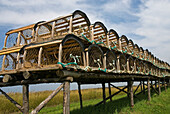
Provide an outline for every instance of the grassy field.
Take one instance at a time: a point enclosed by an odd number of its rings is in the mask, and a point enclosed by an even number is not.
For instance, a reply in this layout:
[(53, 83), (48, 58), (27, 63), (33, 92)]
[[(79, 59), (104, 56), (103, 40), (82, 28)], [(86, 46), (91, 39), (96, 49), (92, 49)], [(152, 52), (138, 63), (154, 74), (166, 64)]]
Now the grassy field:
[[(30, 103), (29, 101), (30, 111), (34, 109), (37, 106), (53, 92), (51, 91), (43, 91), (41, 92), (30, 92), (29, 97)], [(6, 114), (20, 111), (2, 95), (0, 95), (0, 114)], [(85, 101), (93, 99), (98, 99), (102, 98), (102, 89), (100, 88), (96, 88), (98, 89), (83, 89), (82, 92), (83, 97), (83, 101)], [(59, 106), (63, 104), (63, 92), (61, 91), (45, 106), (48, 107), (59, 105)], [(76, 90), (72, 90), (70, 93), (70, 101), (71, 103), (78, 102), (79, 100), (78, 91)], [(18, 103), (22, 105), (22, 94), (20, 93), (8, 93), (8, 95), (18, 102)], [(113, 88), (112, 89), (112, 93), (116, 92), (117, 90)], [(108, 88), (106, 88), (106, 96), (108, 96)], [(121, 93), (119, 95), (123, 94), (125, 93)]]
[[(116, 113), (123, 114), (170, 114), (170, 89), (168, 89), (167, 92), (164, 91), (159, 95), (152, 93), (152, 97), (151, 102), (147, 101), (147, 94), (144, 95), (144, 94), (139, 95), (138, 98), (135, 98), (135, 105), (132, 109), (130, 106), (129, 101), (130, 103), (129, 97), (128, 99), (126, 95), (120, 95), (113, 97), (113, 100), (115, 101), (110, 102), (109, 100), (104, 106), (103, 104), (99, 106), (96, 107), (93, 105), (101, 101), (103, 99), (98, 99), (88, 100), (84, 101), (83, 104), (84, 108), (82, 109), (78, 108), (80, 107), (80, 105), (77, 101), (77, 103), (71, 103), (70, 107), (71, 113), (72, 114), (118, 114)], [(45, 114), (58, 114), (62, 113), (62, 105), (59, 105), (55, 107), (47, 107), (43, 109), (40, 113)]]
[[(122, 114), (127, 113), (135, 113), (133, 114), (142, 113), (140, 114), (147, 113), (159, 113), (166, 114), (170, 113), (170, 89), (166, 92), (163, 91), (161, 95), (159, 96), (155, 94), (152, 94), (152, 100), (151, 102), (147, 102), (147, 95), (142, 94), (137, 97), (139, 98), (135, 98), (135, 105), (133, 109), (132, 110), (129, 106), (129, 99), (126, 94), (122, 93), (114, 97), (112, 102), (108, 101), (105, 106), (103, 105), (99, 105), (101, 106), (94, 107), (94, 105), (102, 100), (102, 89), (84, 89), (83, 91), (82, 89), (83, 104), (84, 108), (82, 109), (78, 108), (80, 107), (79, 100), (78, 92), (77, 90), (71, 91), (70, 95), (70, 99), (71, 103), (70, 108), (72, 114), (99, 114), (97, 113), (104, 114), (102, 113), (107, 114), (118, 113)], [(42, 109), (40, 113), (44, 114), (48, 113), (49, 114), (56, 114), (62, 113), (62, 110), (63, 92), (59, 92), (47, 105), (46, 107)], [(49, 95), (53, 92), (51, 91), (44, 91), (42, 92), (33, 92), (29, 94), (30, 96), (30, 111), (33, 109)], [(17, 113), (18, 109), (4, 97), (5, 96), (0, 95), (0, 114)], [(18, 93), (9, 93), (10, 96), (14, 99), (20, 104), (22, 104), (22, 94)], [(112, 93), (114, 93), (118, 90), (112, 88)], [(106, 89), (106, 96), (108, 96), (108, 89)], [(135, 86), (134, 89), (136, 88)]]

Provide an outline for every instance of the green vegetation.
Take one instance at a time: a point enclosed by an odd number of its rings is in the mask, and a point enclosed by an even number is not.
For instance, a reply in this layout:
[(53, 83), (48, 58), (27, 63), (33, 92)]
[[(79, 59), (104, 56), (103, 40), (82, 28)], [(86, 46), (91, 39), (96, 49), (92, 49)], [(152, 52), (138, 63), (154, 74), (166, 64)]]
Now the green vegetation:
[[(30, 102), (29, 101), (30, 111), (32, 110), (37, 106), (53, 92), (51, 91), (43, 91), (41, 92), (30, 92), (29, 96)], [(0, 95), (0, 114), (6, 114), (14, 112), (18, 112), (19, 110), (8, 100), (2, 95)], [(96, 89), (83, 89), (82, 92), (83, 97), (83, 101), (94, 99), (97, 99), (102, 98), (102, 89), (100, 88)], [(46, 106), (46, 107), (59, 105), (59, 106), (63, 104), (63, 93), (61, 90)], [(74, 90), (70, 92), (70, 101), (71, 103), (75, 102), (79, 102), (79, 98), (78, 91), (76, 90)], [(7, 94), (20, 104), (22, 105), (22, 94), (20, 93), (9, 93)], [(113, 93), (117, 91), (116, 89), (112, 88), (112, 91)], [(108, 95), (108, 88), (106, 88), (107, 97)], [(119, 94), (123, 94), (125, 93), (121, 93)]]
[[(103, 104), (96, 107), (94, 105), (101, 101), (102, 99), (102, 89), (84, 89), (86, 90), (82, 90), (83, 104), (84, 109), (80, 109), (79, 99), (78, 92), (77, 90), (71, 91), (70, 95), (70, 99), (71, 103), (70, 108), (71, 114), (111, 114), (116, 113), (125, 114), (129, 113), (134, 114), (144, 114), (142, 113), (156, 114), (160, 113), (165, 114), (169, 114), (170, 112), (170, 89), (167, 89), (167, 92), (163, 91), (159, 96), (153, 92), (151, 102), (147, 102), (147, 91), (145, 95), (141, 94), (136, 97), (138, 98), (135, 98), (135, 104), (134, 108), (130, 108), (130, 100), (131, 99), (127, 98), (127, 95), (121, 92), (120, 94), (113, 97), (113, 101), (111, 103), (108, 99), (108, 101), (105, 106)], [(63, 93), (62, 91), (54, 97), (40, 112), (40, 113), (45, 114), (58, 114), (62, 113), (62, 109)], [(43, 101), (49, 95), (53, 92), (51, 91), (46, 91), (42, 92), (34, 92), (30, 93), (30, 111), (40, 104), (39, 103)], [(18, 109), (4, 97), (5, 96), (0, 95), (0, 113), (5, 113), (5, 114), (14, 112), (18, 112)], [(9, 95), (16, 100), (20, 104), (22, 104), (22, 94), (18, 93), (10, 93)], [(114, 93), (118, 90), (112, 88), (112, 93)], [(106, 96), (108, 96), (108, 89), (106, 89)]]

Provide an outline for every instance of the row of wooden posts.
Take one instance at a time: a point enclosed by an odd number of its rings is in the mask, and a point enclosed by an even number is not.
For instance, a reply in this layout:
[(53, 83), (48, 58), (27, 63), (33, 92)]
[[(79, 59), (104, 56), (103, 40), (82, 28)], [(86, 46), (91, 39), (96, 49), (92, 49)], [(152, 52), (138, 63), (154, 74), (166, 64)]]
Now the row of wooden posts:
[[(127, 94), (127, 95), (130, 99), (130, 104), (132, 108), (134, 105), (134, 97), (136, 98), (139, 94), (143, 93), (145, 94), (146, 89), (148, 93), (148, 101), (151, 101), (151, 89), (152, 87), (152, 91), (156, 92), (158, 95), (161, 94), (161, 89), (160, 78), (159, 78), (155, 80), (150, 80), (150, 78), (149, 78), (146, 80), (141, 80), (139, 84), (134, 91), (133, 84), (135, 80), (134, 81), (131, 77), (127, 83), (127, 86), (120, 88), (122, 87), (117, 87), (113, 84), (110, 82), (108, 83), (109, 95), (106, 99), (105, 83), (102, 83), (102, 86), (103, 100), (95, 105), (96, 106), (97, 106), (103, 103), (104, 104), (106, 104), (106, 101), (109, 100), (115, 102), (112, 100), (112, 96), (113, 97), (121, 92), (123, 92)], [(53, 98), (63, 87), (63, 114), (69, 114), (70, 112), (70, 84), (73, 80), (73, 78), (71, 77), (67, 77), (63, 83), (56, 89), (55, 89), (51, 95), (50, 95), (35, 108), (31, 113), (32, 114), (36, 114)], [(2, 90), (0, 88), (0, 92), (9, 100), (24, 114), (28, 114), (29, 112), (29, 84), (25, 84), (27, 85), (23, 85), (23, 106), (22, 106), (9, 96)], [(80, 108), (83, 108), (83, 104), (81, 90), (81, 84), (80, 82), (76, 82), (78, 83), (78, 90), (80, 101)], [(168, 82), (164, 81), (166, 80), (164, 78), (162, 81), (162, 86), (164, 86), (166, 92), (166, 86), (168, 86)], [(111, 94), (111, 87), (118, 89), (120, 91), (114, 92), (116, 93)], [(141, 91), (136, 94), (136, 93), (140, 87), (141, 89)], [(144, 82), (147, 81), (147, 84)], [(127, 91), (124, 90), (127, 89)], [(154, 84), (152, 83), (155, 82)], [(158, 89), (157, 87), (158, 84)]]

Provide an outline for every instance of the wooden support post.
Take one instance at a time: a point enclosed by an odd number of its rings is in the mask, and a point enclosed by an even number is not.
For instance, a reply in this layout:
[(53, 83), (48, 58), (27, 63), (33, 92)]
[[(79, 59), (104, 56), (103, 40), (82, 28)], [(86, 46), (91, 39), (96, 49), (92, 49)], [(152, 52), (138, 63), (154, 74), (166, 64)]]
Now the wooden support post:
[(20, 64), (19, 61), (20, 57), (20, 53), (18, 52), (17, 58), (17, 62), (16, 69), (19, 69), (20, 66), (18, 65)]
[(68, 81), (66, 81), (64, 85), (63, 96), (63, 114), (70, 114), (70, 82)]
[[(151, 86), (153, 86), (153, 81), (151, 81)], [(151, 94), (153, 91), (153, 89), (151, 89)]]
[[(108, 84), (109, 92), (109, 96), (111, 96), (111, 89), (110, 82)], [(112, 101), (112, 97), (110, 99), (110, 101)]]
[(155, 90), (157, 87), (157, 81), (155, 79)]
[(103, 63), (104, 69), (106, 69), (106, 53), (104, 54)]
[(161, 94), (161, 90), (160, 83), (160, 79), (158, 79), (158, 84), (159, 96)]
[(41, 66), (42, 54), (43, 48), (44, 47), (40, 47), (38, 58), (38, 67), (42, 67)]
[(106, 105), (106, 101), (105, 88), (105, 83), (102, 83), (103, 96), (104, 105), (105, 103)]
[(56, 22), (54, 21), (52, 25), (52, 26), (51, 38), (53, 39), (54, 37), (55, 29), (54, 31)]
[(142, 84), (143, 86), (142, 81), (140, 81), (140, 85), (141, 91), (142, 93)]
[(86, 65), (89, 66), (89, 55), (87, 54), (89, 54), (87, 49), (86, 51)]
[(80, 102), (80, 107), (82, 110), (83, 107), (82, 100), (81, 87), (80, 83), (78, 83), (78, 89)]
[(145, 94), (145, 81), (143, 81), (143, 91), (144, 89), (143, 94)]
[(23, 56), (23, 61), (22, 68), (26, 67), (25, 66), (26, 60), (27, 50), (25, 50)]
[(134, 107), (134, 103), (133, 90), (133, 81), (130, 81), (129, 85), (130, 87), (130, 97), (131, 103), (131, 107)]
[(121, 55), (117, 56), (117, 68), (116, 68), (118, 73), (119, 71), (120, 73), (120, 56)]
[(69, 29), (69, 33), (72, 33), (73, 31), (73, 16), (70, 17)]
[(127, 97), (130, 97), (130, 81), (128, 81), (127, 84)]
[(23, 114), (29, 114), (29, 85), (23, 85)]
[(148, 101), (151, 101), (150, 88), (150, 84), (149, 80), (150, 82), (149, 78), (147, 81), (148, 91)]
[(62, 62), (62, 42), (59, 46), (59, 51), (58, 58), (58, 62)]
[(19, 32), (18, 35), (17, 42), (17, 46), (20, 46), (21, 38), (21, 32)]
[(82, 52), (83, 58), (84, 67), (88, 66), (86, 64), (86, 59), (85, 52)]
[(165, 93), (167, 91), (166, 88), (166, 82), (164, 77), (164, 81)]

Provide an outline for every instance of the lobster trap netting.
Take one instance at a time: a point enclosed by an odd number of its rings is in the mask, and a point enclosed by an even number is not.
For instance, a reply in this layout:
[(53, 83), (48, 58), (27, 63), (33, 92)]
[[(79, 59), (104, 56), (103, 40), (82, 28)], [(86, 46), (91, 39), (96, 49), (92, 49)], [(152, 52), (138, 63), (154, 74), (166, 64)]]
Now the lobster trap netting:
[(41, 64), (44, 65), (48, 65), (57, 64), (58, 60), (58, 54), (59, 48), (59, 44), (55, 44), (55, 45), (43, 47), (43, 49), (41, 59)]
[(116, 70), (116, 55), (111, 51), (109, 51), (106, 56), (106, 68), (111, 70), (114, 71)]
[(93, 46), (88, 50), (89, 56), (89, 66), (94, 67), (102, 68), (103, 66), (103, 52), (102, 51), (99, 47)]
[(12, 33), (11, 35), (10, 33), (7, 39), (6, 47), (8, 48), (13, 47), (17, 45), (18, 33)]
[(131, 57), (128, 58), (129, 64), (129, 70), (132, 74), (133, 73), (135, 68), (134, 67), (134, 59)]
[(42, 42), (40, 41), (47, 41), (50, 37), (51, 39), (51, 35), (52, 27), (51, 23), (46, 24), (42, 25), (39, 27), (38, 34), (38, 41)]
[(17, 57), (18, 53), (11, 53), (7, 55), (6, 54), (5, 62), (4, 66), (5, 70), (12, 70), (16, 68), (17, 61)]
[(22, 33), (26, 40), (27, 44), (31, 43), (31, 39), (33, 38), (32, 33), (33, 29), (27, 29), (23, 31), (22, 32)]
[(120, 65), (119, 63), (120, 67), (120, 71), (127, 72), (127, 63), (126, 58), (124, 54), (120, 54), (119, 59), (119, 61)]
[(72, 65), (71, 66), (79, 65), (83, 66), (84, 65), (83, 60), (83, 51), (82, 47), (78, 42), (73, 39), (70, 39), (65, 42), (64, 43), (62, 50), (62, 62), (67, 64), (68, 66)]
[(38, 65), (38, 58), (39, 52), (39, 48), (34, 48), (26, 50), (26, 54), (25, 58), (24, 67), (27, 67), (25, 68), (30, 67), (34, 67)]

